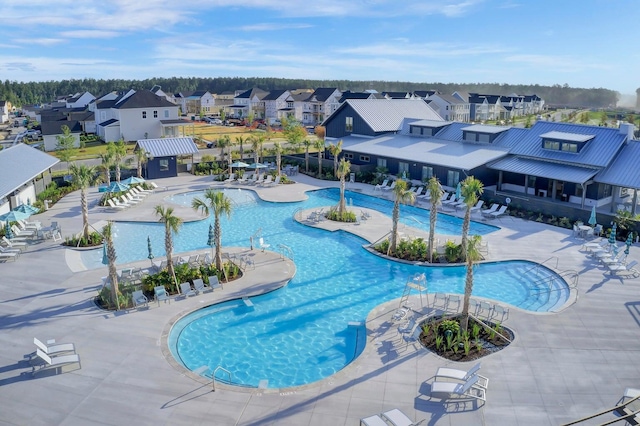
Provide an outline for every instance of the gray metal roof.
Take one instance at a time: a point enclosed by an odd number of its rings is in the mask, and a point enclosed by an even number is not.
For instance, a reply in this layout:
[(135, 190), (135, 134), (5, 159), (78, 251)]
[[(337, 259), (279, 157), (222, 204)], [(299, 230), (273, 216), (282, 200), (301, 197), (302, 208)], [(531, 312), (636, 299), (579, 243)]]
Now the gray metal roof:
[(564, 132), (556, 131), (551, 131), (540, 135), (541, 138), (546, 138), (550, 139), (567, 141), (572, 142), (586, 142), (594, 138), (596, 135), (588, 134), (581, 134)]
[(422, 126), (426, 127), (437, 128), (446, 126), (451, 124), (452, 123), (448, 121), (434, 120), (419, 120), (415, 121), (412, 121), (408, 123), (411, 125)]
[[(610, 163), (621, 148), (627, 137), (618, 129), (567, 123), (562, 123), (539, 120), (530, 128), (528, 133), (513, 147), (510, 154), (562, 162), (571, 164), (591, 166), (603, 168)], [(574, 153), (544, 149), (541, 135), (546, 134), (553, 131), (582, 135), (589, 134), (596, 135), (593, 139), (586, 143), (579, 153)]]
[(434, 138), (426, 138), (404, 135), (386, 135), (374, 138), (367, 138), (350, 136), (343, 138), (343, 151), (367, 155), (371, 155), (427, 164), (439, 165), (455, 169), (470, 170), (507, 155), (508, 149), (496, 147), (486, 144), (471, 144), (439, 140)]
[(629, 188), (640, 189), (640, 167), (638, 167), (638, 161), (640, 158), (640, 141), (630, 141), (621, 151), (615, 160), (606, 168), (595, 177), (596, 182)]
[(343, 105), (349, 104), (367, 123), (371, 127), (374, 132), (397, 131), (401, 130), (404, 119), (415, 119), (419, 120), (423, 119), (437, 121), (444, 121), (424, 100), (420, 99), (409, 100), (407, 99), (347, 99)]
[(584, 183), (591, 179), (600, 170), (545, 161), (510, 156), (499, 160), (487, 165), (491, 169), (528, 175), (577, 183)]
[(21, 143), (0, 151), (0, 198), (5, 197), (50, 168), (60, 161), (56, 158), (28, 145)]
[(148, 154), (148, 156), (159, 157), (163, 157), (181, 155), (189, 155), (198, 153), (198, 148), (191, 137), (182, 137), (180, 138), (145, 139), (137, 141), (136, 149), (141, 148), (145, 150)]
[(461, 130), (466, 131), (482, 133), (491, 134), (495, 134), (503, 132), (511, 128), (507, 126), (484, 125), (476, 124), (478, 125), (473, 125), (461, 128)]

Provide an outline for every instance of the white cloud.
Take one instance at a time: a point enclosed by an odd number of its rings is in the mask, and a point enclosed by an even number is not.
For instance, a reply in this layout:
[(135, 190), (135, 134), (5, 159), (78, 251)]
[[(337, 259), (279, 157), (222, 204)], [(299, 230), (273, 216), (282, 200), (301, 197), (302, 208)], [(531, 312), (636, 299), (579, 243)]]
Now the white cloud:
[(381, 57), (386, 56), (432, 57), (433, 58), (441, 57), (472, 56), (503, 53), (508, 49), (498, 46), (468, 45), (464, 45), (444, 43), (411, 43), (398, 40), (397, 42), (383, 42), (369, 45), (365, 45), (348, 48), (339, 48), (335, 51), (342, 54), (349, 54)]
[(589, 69), (600, 69), (602, 70), (611, 69), (611, 65), (598, 63), (587, 58), (575, 58), (568, 56), (538, 55), (529, 54), (529, 55), (521, 54), (523, 55), (512, 55), (504, 58), (505, 62), (519, 63), (523, 65), (536, 67), (557, 72), (572, 72), (581, 71)]
[(13, 42), (23, 44), (35, 44), (45, 46), (49, 46), (62, 43), (65, 40), (57, 38), (28, 38), (30, 39), (22, 38), (17, 38), (12, 40)]
[(254, 31), (278, 31), (294, 29), (301, 29), (314, 27), (309, 24), (297, 24), (275, 23), (260, 23), (257, 24), (241, 26), (240, 30), (249, 32)]
[(115, 31), (93, 30), (73, 30), (71, 31), (64, 31), (59, 33), (60, 36), (67, 38), (80, 38), (84, 39), (89, 38), (98, 38), (96, 39), (113, 38), (119, 36), (121, 33)]

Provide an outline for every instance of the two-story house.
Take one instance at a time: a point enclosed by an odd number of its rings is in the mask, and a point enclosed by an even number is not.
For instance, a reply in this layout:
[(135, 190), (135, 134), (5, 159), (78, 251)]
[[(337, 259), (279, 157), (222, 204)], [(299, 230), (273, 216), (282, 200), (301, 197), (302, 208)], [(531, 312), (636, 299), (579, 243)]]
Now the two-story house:
[(469, 103), (463, 101), (451, 95), (439, 94), (434, 94), (429, 97), (427, 101), (432, 108), (437, 111), (439, 115), (447, 121), (470, 122), (470, 107)]
[(264, 102), (265, 110), (265, 120), (270, 124), (271, 124), (282, 118), (291, 115), (294, 109), (293, 99), (289, 90), (273, 90), (266, 95), (262, 100)]
[(332, 114), (339, 106), (342, 93), (338, 88), (317, 88), (314, 92), (303, 101), (302, 115), (301, 120), (303, 124), (315, 126), (323, 122), (325, 118)]
[(70, 97), (65, 100), (66, 105), (64, 106), (67, 108), (86, 108), (92, 101), (96, 99), (95, 96), (88, 92), (81, 92), (74, 95)]
[(265, 114), (264, 103), (262, 99), (268, 94), (268, 92), (258, 88), (254, 88), (248, 90), (242, 91), (233, 98), (233, 103), (229, 108), (233, 117), (241, 118), (250, 116), (253, 112), (254, 119), (265, 119)]

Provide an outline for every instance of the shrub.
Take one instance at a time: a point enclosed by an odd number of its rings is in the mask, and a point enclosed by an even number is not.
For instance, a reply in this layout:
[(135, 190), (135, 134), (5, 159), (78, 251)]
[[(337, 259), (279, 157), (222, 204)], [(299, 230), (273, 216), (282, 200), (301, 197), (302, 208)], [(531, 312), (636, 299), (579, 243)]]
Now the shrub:
[(329, 220), (344, 222), (356, 222), (356, 213), (349, 211), (345, 211), (341, 216), (338, 211), (334, 206), (325, 216)]
[(101, 245), (103, 241), (103, 235), (97, 232), (93, 232), (89, 234), (89, 238), (87, 240), (83, 235), (70, 237), (66, 237), (65, 242), (61, 245), (72, 247), (93, 247)]

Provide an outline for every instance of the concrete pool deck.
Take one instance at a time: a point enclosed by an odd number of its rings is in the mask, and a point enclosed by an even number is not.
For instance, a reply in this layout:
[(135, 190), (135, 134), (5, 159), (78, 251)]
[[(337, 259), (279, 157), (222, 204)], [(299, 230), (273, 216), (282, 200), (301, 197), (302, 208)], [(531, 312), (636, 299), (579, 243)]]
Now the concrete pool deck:
[[(216, 300), (276, 287), (293, 271), (277, 254), (255, 251), (258, 274), (250, 269), (242, 281), (221, 291), (158, 306), (153, 302), (148, 310), (112, 313), (101, 311), (92, 303), (106, 269), (85, 270), (62, 246), (49, 240), (31, 244), (16, 262), (0, 263), (0, 330), (0, 424), (20, 425), (135, 424), (296, 425), (357, 425), (360, 418), (398, 407), (415, 420), (427, 419), (429, 425), (558, 425), (616, 405), (626, 387), (640, 387), (640, 279), (621, 280), (604, 273), (598, 263), (579, 250), (581, 242), (571, 236), (571, 231), (508, 217), (490, 222), (502, 228), (486, 236), (490, 260), (525, 259), (546, 263), (560, 271), (579, 271), (578, 300), (559, 313), (533, 314), (512, 308), (506, 325), (517, 334), (509, 348), (482, 359), (482, 374), (490, 378), (486, 404), (446, 404), (428, 395), (436, 368), (444, 366), (466, 369), (471, 365), (444, 360), (425, 350), (401, 345), (389, 321), (399, 302), (395, 300), (373, 309), (368, 322), (368, 344), (363, 354), (343, 371), (323, 381), (291, 390), (249, 390), (220, 385), (214, 394), (207, 383), (172, 365), (165, 357), (162, 337), (174, 317)], [(211, 182), (211, 178), (183, 175), (158, 182), (162, 187), (141, 204), (121, 212), (111, 212), (95, 205), (98, 190), (89, 192), (91, 224), (110, 219), (157, 221), (152, 208), (167, 196), (181, 192), (225, 185)], [(38, 374), (34, 379), (25, 356), (34, 351), (33, 337), (74, 343), (82, 362), (81, 368), (56, 374)], [(37, 217), (46, 227), (51, 219), (59, 222), (64, 236), (81, 231), (79, 192), (74, 192)], [(297, 175), (296, 184), (254, 189), (268, 201), (294, 201), (304, 198), (304, 191), (338, 184)], [(372, 241), (389, 231), (391, 221), (383, 215), (346, 228)], [(202, 218), (190, 208), (176, 207), (176, 214), (187, 221)], [(372, 185), (350, 184), (349, 189), (374, 195)], [(630, 260), (640, 260), (637, 246), (631, 248)], [(588, 425), (616, 418), (610, 414)], [(148, 261), (134, 264), (146, 266)]]

